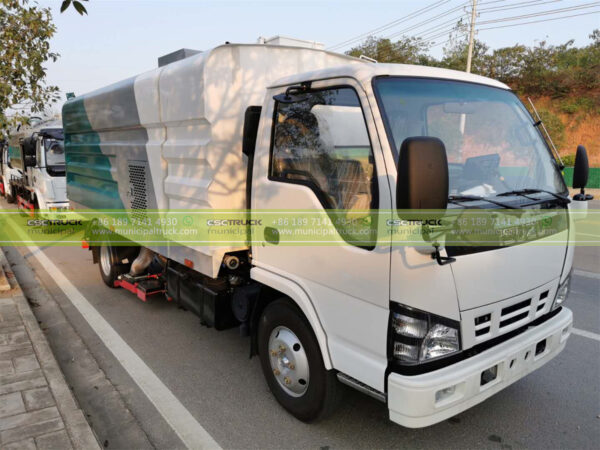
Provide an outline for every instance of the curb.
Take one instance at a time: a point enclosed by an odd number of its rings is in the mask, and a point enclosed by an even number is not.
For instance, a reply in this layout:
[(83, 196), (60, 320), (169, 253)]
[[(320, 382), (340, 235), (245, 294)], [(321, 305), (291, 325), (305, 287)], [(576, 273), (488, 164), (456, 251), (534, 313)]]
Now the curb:
[(18, 282), (12, 274), (10, 266), (2, 249), (0, 247), (0, 268), (2, 268), (2, 275), (6, 274), (13, 292), (12, 296), (23, 321), (42, 371), (48, 383), (49, 388), (54, 398), (72, 444), (75, 449), (101, 449), (91, 428), (68, 386), (43, 332), (40, 327)]
[(11, 287), (6, 277), (3, 267), (0, 264), (0, 292), (4, 292), (8, 291), (12, 288)]

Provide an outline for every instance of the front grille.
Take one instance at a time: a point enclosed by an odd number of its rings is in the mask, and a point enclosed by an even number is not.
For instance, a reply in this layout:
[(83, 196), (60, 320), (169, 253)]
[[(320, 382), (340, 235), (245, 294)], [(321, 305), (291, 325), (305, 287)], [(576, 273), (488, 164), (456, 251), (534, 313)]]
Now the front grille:
[(552, 301), (558, 286), (558, 280), (528, 292), (512, 298), (478, 308), (461, 312), (462, 319), (461, 324), (464, 348), (468, 348), (516, 329), (525, 325), (550, 311)]
[(500, 328), (507, 326), (520, 321), (528, 317), (531, 303), (531, 298), (526, 300), (504, 308), (501, 311), (500, 324)]

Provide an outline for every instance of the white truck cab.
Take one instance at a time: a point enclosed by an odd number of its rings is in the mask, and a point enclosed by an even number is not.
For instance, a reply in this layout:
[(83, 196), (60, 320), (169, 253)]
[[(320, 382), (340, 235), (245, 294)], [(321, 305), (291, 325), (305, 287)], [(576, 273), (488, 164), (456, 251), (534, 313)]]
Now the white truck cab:
[(50, 211), (57, 212), (67, 210), (69, 205), (66, 194), (66, 183), (64, 141), (62, 126), (59, 121), (40, 121), (33, 126), (22, 129), (11, 137), (11, 145), (21, 158), (12, 158), (12, 165), (17, 164), (22, 172), (22, 176), (9, 178), (11, 194), (17, 201), (19, 208), (29, 213), (33, 213), (37, 211)]
[[(408, 246), (395, 246), (382, 238), (372, 249), (351, 245), (331, 247), (296, 246), (283, 250), (270, 245), (253, 248), (253, 278), (272, 284), (274, 279), (301, 295), (308, 317), (315, 316), (313, 327), (322, 330), (322, 349), (330, 358), (330, 366), (342, 373), (341, 380), (387, 399), (391, 420), (408, 427), (422, 427), (444, 420), (492, 395), (551, 359), (562, 350), (571, 330), (572, 314), (566, 308), (556, 311), (556, 295), (567, 288), (572, 262), (572, 252), (564, 245), (519, 245), (506, 248), (468, 247), (446, 247), (453, 263), (441, 265), (431, 258), (432, 248), (427, 251)], [(352, 209), (355, 203), (391, 214), (379, 220), (394, 220), (394, 207), (412, 209), (427, 201), (431, 186), (442, 173), (417, 173), (424, 180), (409, 186), (398, 184), (398, 168), (400, 153), (409, 151), (414, 137), (434, 136), (443, 142), (449, 171), (447, 193), (457, 199), (454, 208), (503, 208), (486, 202), (497, 198), (516, 207), (564, 207), (566, 202), (541, 191), (533, 197), (504, 193), (534, 187), (568, 196), (555, 162), (518, 98), (504, 84), (475, 75), (425, 67), (379, 64), (340, 67), (285, 78), (271, 86), (263, 111), (255, 155), (251, 205), (258, 210), (294, 208), (309, 210), (321, 208)], [(353, 183), (331, 186), (309, 155), (296, 156), (288, 148), (308, 146), (306, 134), (278, 146), (279, 129), (287, 136), (285, 120), (293, 120), (295, 128), (316, 127), (322, 141), (324, 133), (351, 136), (344, 142), (323, 144), (332, 152), (358, 147), (363, 152), (335, 164), (356, 164)], [(326, 121), (320, 108), (354, 109), (362, 121)], [(273, 101), (294, 86), (301, 92), (305, 85), (305, 99), (286, 104)], [(327, 205), (322, 196), (340, 199), (338, 204)], [(460, 130), (461, 113), (466, 116), (463, 134)], [(424, 195), (408, 204), (406, 196)], [(409, 187), (421, 189), (420, 194), (406, 192)], [(565, 243), (570, 230), (563, 230)], [(317, 97), (326, 97), (326, 107)], [(513, 129), (525, 134), (513, 136)]]
[[(264, 211), (300, 211), (347, 212), (377, 217), (362, 229), (348, 229), (345, 221), (323, 221), (313, 228), (331, 240), (311, 245), (286, 245), (285, 223), (249, 228), (249, 241), (240, 244), (127, 247), (89, 243), (106, 285), (124, 287), (142, 297), (166, 291), (166, 296), (199, 315), (204, 324), (220, 329), (237, 324), (251, 336), (252, 352), (258, 354), (269, 387), (281, 405), (300, 420), (311, 421), (327, 415), (335, 406), (338, 380), (384, 402), (393, 421), (407, 427), (426, 427), (466, 410), (548, 362), (563, 349), (571, 331), (572, 314), (565, 306), (573, 260), (572, 222), (532, 245), (493, 240), (440, 245), (423, 237), (401, 245), (377, 224), (415, 224), (410, 215), (429, 210), (454, 212), (547, 210), (568, 216), (573, 203), (585, 202), (588, 196), (570, 200), (558, 164), (523, 104), (505, 84), (480, 76), (436, 68), (390, 64), (374, 64), (313, 48), (230, 44), (204, 52), (72, 100), (64, 106), (69, 199), (79, 208), (107, 208), (177, 210), (245, 209), (258, 221)], [(587, 178), (586, 149), (579, 149), (574, 187), (584, 188)]]

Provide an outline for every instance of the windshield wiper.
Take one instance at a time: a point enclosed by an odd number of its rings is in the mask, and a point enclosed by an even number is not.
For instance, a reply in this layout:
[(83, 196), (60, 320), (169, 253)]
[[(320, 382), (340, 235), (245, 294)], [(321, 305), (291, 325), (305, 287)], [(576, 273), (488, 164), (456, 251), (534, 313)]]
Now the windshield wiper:
[(569, 204), (571, 200), (569, 198), (551, 191), (541, 189), (533, 188), (524, 188), (526, 189), (521, 189), (504, 192), (496, 195), (499, 197), (502, 196), (518, 195), (525, 196), (528, 194), (545, 193), (551, 195), (565, 204)]
[(458, 203), (468, 201), (483, 201), (503, 207), (509, 209), (520, 209), (520, 208), (501, 202), (484, 197), (479, 196), (465, 195), (452, 195), (447, 198), (450, 203)]

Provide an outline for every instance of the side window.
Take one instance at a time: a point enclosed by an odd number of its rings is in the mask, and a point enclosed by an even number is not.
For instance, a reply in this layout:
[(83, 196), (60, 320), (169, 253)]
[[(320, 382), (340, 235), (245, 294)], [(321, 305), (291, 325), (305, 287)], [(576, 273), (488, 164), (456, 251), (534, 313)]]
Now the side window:
[(378, 197), (374, 159), (365, 121), (357, 94), (352, 88), (342, 87), (311, 92), (301, 101), (293, 103), (277, 103), (275, 111), (270, 174), (270, 178), (277, 181), (304, 185), (311, 188), (328, 214), (341, 237), (349, 243), (365, 249), (372, 249), (376, 240), (377, 216), (369, 211), (377, 208)]
[(309, 93), (303, 101), (289, 104), (277, 103), (276, 107), (270, 173), (271, 178), (280, 181), (307, 185), (314, 191), (325, 209), (332, 210), (363, 211), (376, 208), (377, 193), (373, 153), (359, 100), (355, 91), (350, 88), (336, 88)]

